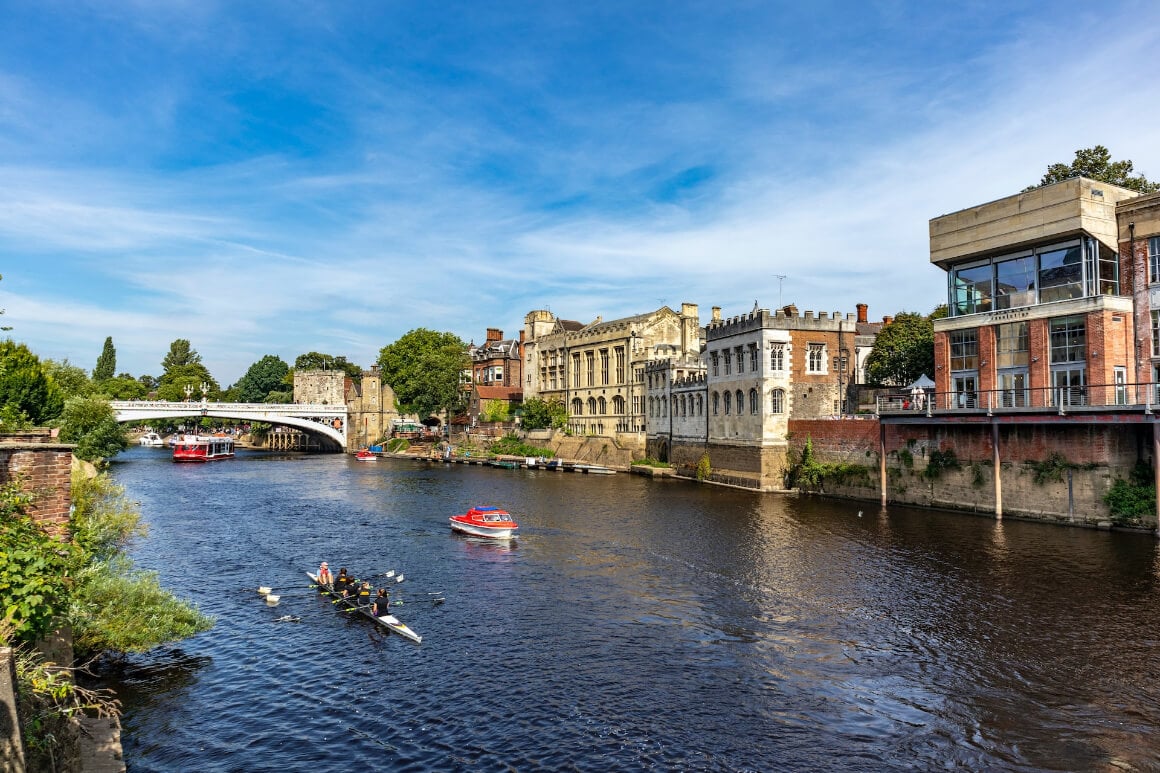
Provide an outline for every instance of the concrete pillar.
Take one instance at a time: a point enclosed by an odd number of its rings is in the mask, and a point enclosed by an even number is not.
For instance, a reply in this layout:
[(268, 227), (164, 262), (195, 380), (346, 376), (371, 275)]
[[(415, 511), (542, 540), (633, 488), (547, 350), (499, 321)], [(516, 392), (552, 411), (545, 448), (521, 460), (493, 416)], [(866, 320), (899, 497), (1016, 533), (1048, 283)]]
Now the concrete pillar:
[(886, 429), (880, 418), (879, 423), (880, 428), (879, 451), (880, 496), (880, 504), (883, 509), (887, 504), (887, 479), (886, 456)]
[(995, 515), (996, 519), (1001, 520), (1003, 515), (1002, 502), (1001, 461), (999, 447), (999, 423), (992, 421), (992, 460), (994, 469), (994, 473), (993, 477), (994, 481)]

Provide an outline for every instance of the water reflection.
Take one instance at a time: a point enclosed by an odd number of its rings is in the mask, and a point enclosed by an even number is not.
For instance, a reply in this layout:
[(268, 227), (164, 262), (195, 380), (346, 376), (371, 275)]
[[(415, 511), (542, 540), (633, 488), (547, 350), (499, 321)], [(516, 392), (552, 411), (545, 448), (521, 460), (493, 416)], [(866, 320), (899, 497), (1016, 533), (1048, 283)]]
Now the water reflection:
[[(221, 620), (216, 631), (182, 644), (198, 664), (184, 682), (129, 689), (126, 745), (133, 770), (253, 770), (331, 766), (360, 769), (784, 770), (983, 769), (1160, 769), (1152, 740), (1160, 724), (1155, 648), (1160, 622), (1160, 557), (1151, 538), (825, 500), (770, 496), (620, 475), (597, 478), (460, 466), (360, 465), (327, 456), (186, 471), (129, 453), (115, 470), (154, 528), (137, 559)], [(266, 584), (299, 589), (322, 557), (355, 570), (396, 568), (407, 580), (393, 591), (401, 619), (425, 637), (419, 647), (341, 614), (317, 597), (288, 594), (277, 610), (256, 603), (253, 593), (222, 592)], [(519, 514), (522, 535), (509, 542), (451, 533), (446, 519), (470, 502), (493, 502)], [(287, 612), (301, 617), (300, 625), (273, 624)]]

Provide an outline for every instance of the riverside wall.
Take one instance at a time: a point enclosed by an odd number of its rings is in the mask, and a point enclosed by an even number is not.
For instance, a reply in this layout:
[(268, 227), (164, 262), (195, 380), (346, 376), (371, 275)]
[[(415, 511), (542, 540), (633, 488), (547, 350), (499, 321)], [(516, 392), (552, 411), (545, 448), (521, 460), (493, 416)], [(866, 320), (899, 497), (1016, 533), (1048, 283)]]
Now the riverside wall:
[[(999, 428), (1002, 515), (1074, 525), (1105, 526), (1112, 518), (1103, 498), (1117, 478), (1128, 479), (1138, 460), (1150, 461), (1151, 425), (1110, 424), (1006, 424)], [(934, 425), (887, 425), (886, 438), (887, 502), (994, 514), (996, 505), (991, 425), (938, 424)], [(817, 461), (843, 464), (843, 472), (824, 481), (823, 494), (876, 501), (880, 498), (879, 467), (879, 422), (875, 420), (803, 420), (790, 422), (790, 448), (799, 455), (809, 437)], [(1155, 529), (1155, 515), (1134, 525)], [(945, 467), (948, 452), (954, 452), (954, 465)]]

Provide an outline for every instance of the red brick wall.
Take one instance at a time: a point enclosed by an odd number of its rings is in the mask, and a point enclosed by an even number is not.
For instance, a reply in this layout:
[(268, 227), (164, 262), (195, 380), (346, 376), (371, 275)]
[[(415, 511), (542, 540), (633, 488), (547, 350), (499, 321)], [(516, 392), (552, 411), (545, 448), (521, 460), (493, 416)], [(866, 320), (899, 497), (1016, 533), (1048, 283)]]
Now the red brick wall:
[(45, 526), (47, 531), (66, 537), (71, 503), (71, 485), (72, 445), (57, 443), (46, 430), (42, 432), (0, 436), (0, 483), (19, 481), (23, 490), (38, 494), (29, 515)]

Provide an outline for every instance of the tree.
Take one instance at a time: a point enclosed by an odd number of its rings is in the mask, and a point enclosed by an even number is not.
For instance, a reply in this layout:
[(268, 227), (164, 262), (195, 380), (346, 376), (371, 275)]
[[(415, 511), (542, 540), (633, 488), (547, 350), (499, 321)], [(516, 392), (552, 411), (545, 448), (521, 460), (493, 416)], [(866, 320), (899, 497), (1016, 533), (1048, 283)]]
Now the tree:
[(139, 380), (127, 374), (123, 374), (114, 378), (104, 380), (97, 385), (97, 391), (101, 394), (105, 395), (112, 399), (124, 400), (141, 399), (147, 396), (148, 391)]
[(1134, 166), (1132, 160), (1112, 161), (1110, 151), (1102, 145), (1075, 151), (1075, 158), (1071, 164), (1057, 163), (1049, 165), (1047, 171), (1038, 185), (1029, 186), (1025, 191), (1080, 176), (1130, 189), (1144, 194), (1160, 190), (1160, 184), (1149, 181), (1143, 175), (1131, 176)]
[(116, 369), (116, 354), (111, 336), (106, 338), (103, 349), (97, 361), (92, 374), (92, 380), (97, 383), (114, 377)]
[(59, 416), (63, 410), (64, 402), (60, 389), (46, 371), (39, 359), (23, 344), (17, 344), (10, 339), (0, 342), (0, 406), (12, 413), (22, 413), (33, 426), (43, 425)]
[(567, 425), (568, 412), (561, 400), (553, 399), (548, 401), (538, 398), (530, 398), (522, 404), (521, 427), (526, 430), (533, 430), (551, 428), (561, 428)]
[(470, 366), (465, 344), (452, 333), (441, 333), (419, 327), (407, 333), (397, 341), (381, 350), (378, 360), (383, 383), (390, 385), (395, 392), (400, 409), (404, 412), (417, 414), (421, 418), (454, 408), (462, 403), (464, 394), (460, 387), (461, 376)]
[(932, 373), (934, 365), (933, 336), (933, 325), (930, 318), (917, 313), (899, 312), (890, 324), (885, 326), (879, 331), (872, 350), (866, 361), (866, 376), (870, 383), (897, 386), (907, 385), (922, 375)]
[[(189, 399), (200, 400), (202, 395), (201, 385), (205, 384), (209, 389), (205, 396), (209, 399), (217, 399), (220, 389), (219, 385), (212, 377), (206, 367), (199, 362), (194, 364), (175, 366), (171, 368), (160, 378), (157, 390), (157, 398), (161, 400), (180, 401)], [(190, 387), (190, 393), (186, 394), (186, 386)]]
[(164, 372), (168, 373), (172, 369), (185, 366), (201, 364), (201, 357), (191, 346), (190, 340), (184, 339), (177, 339), (172, 342), (168, 353), (161, 363)]
[(290, 367), (280, 358), (274, 355), (266, 355), (262, 359), (250, 366), (245, 375), (234, 385), (238, 391), (238, 398), (241, 402), (248, 403), (266, 402), (272, 392), (276, 392), (280, 390), (283, 384), (283, 380)]
[(81, 367), (72, 365), (67, 358), (59, 362), (49, 359), (42, 360), (42, 364), (45, 371), (57, 385), (64, 398), (86, 395), (91, 392), (93, 386), (87, 372)]
[(62, 419), (60, 437), (65, 442), (75, 443), (74, 455), (83, 460), (94, 462), (109, 458), (130, 446), (123, 426), (116, 421), (115, 414), (108, 401), (101, 397), (73, 397), (66, 401)]
[(301, 355), (296, 359), (294, 369), (299, 370), (341, 370), (353, 378), (361, 376), (362, 370), (358, 365), (348, 362), (344, 356), (334, 356), (317, 352), (310, 352)]

